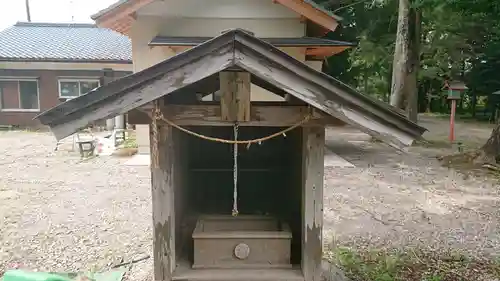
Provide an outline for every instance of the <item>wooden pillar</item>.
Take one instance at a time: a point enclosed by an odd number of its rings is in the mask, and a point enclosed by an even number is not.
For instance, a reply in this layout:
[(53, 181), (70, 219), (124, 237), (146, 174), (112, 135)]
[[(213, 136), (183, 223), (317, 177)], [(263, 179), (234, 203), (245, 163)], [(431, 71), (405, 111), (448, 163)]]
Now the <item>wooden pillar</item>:
[[(124, 115), (119, 115), (117, 116), (106, 120), (106, 130), (111, 131), (117, 128), (125, 129), (126, 128)], [(117, 77), (115, 77), (114, 70), (110, 68), (105, 68), (104, 67), (103, 72), (101, 79), (101, 85), (105, 85), (117, 79)]]
[(250, 73), (246, 72), (221, 72), (220, 75), (221, 105), (221, 116), (223, 121), (230, 121), (247, 122), (251, 120), (250, 111), (251, 102), (250, 98), (251, 80)]
[(319, 281), (321, 274), (322, 246), (323, 208), (323, 186), (324, 162), (325, 127), (312, 126), (310, 127), (303, 127), (302, 150), (303, 183), (302, 188), (302, 268), (305, 281)]
[[(175, 251), (175, 222), (174, 199), (174, 160), (175, 162), (173, 131), (172, 127), (163, 123), (159, 124), (154, 120), (150, 128), (151, 135), (150, 139), (151, 157), (151, 167), (153, 222), (154, 231), (153, 242), (154, 268), (154, 281), (170, 281), (176, 266)], [(155, 111), (160, 109), (159, 101), (155, 101)]]

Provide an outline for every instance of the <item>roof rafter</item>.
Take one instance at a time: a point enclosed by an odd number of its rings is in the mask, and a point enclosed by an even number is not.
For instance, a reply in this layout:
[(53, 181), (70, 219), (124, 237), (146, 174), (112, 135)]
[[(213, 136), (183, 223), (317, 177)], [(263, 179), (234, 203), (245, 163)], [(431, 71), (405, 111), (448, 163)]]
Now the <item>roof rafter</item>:
[(130, 19), (141, 8), (155, 1), (156, 0), (132, 0), (124, 1), (122, 0), (109, 8), (91, 17), (93, 18), (99, 26), (108, 28), (113, 29), (117, 21), (120, 21), (125, 18)]
[(306, 52), (306, 56), (307, 56), (328, 57), (342, 52), (347, 49), (351, 47), (349, 46), (336, 46), (326, 47), (328, 46), (322, 47), (318, 47), (312, 46), (311, 48), (307, 48)]

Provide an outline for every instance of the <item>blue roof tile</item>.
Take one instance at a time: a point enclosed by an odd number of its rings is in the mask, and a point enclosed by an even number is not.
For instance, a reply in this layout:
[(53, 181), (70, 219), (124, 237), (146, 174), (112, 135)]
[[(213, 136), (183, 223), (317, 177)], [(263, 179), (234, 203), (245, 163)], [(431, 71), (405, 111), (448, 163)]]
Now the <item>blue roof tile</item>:
[(115, 62), (131, 63), (132, 58), (130, 38), (108, 29), (98, 27), (92, 24), (62, 23), (44, 23), (20, 22), (0, 32), (0, 61), (7, 61), (92, 61)]

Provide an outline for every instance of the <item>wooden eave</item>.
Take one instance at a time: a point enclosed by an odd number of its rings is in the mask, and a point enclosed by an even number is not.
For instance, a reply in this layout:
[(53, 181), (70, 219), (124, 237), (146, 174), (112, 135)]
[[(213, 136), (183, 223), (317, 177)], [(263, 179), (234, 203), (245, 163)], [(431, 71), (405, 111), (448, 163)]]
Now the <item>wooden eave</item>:
[[(98, 26), (111, 29), (128, 36), (132, 24), (135, 19), (135, 13), (141, 8), (157, 0), (121, 0), (116, 3), (92, 16)], [(314, 23), (320, 26), (327, 31), (334, 31), (337, 27), (340, 18), (320, 9), (303, 0), (269, 0), (286, 7)]]
[(329, 31), (335, 31), (339, 23), (338, 21), (340, 18), (332, 15), (326, 12), (315, 7), (306, 1), (302, 0), (271, 0), (275, 3), (278, 3), (292, 10), (303, 17), (310, 20), (315, 23)]
[[(301, 48), (306, 56), (315, 60), (321, 60), (325, 58), (342, 52), (347, 49), (354, 47), (355, 43), (310, 37), (302, 37), (298, 38), (258, 38), (277, 47), (287, 48), (285, 47)], [(170, 48), (176, 52), (184, 51), (211, 39), (208, 37), (178, 37), (156, 36), (149, 44), (150, 47), (165, 47)]]
[[(305, 54), (306, 60), (311, 61), (323, 60), (329, 57), (340, 53), (352, 47), (353, 46), (309, 46), (307, 47), (301, 46), (296, 48), (301, 48)], [(166, 47), (172, 49), (174, 52), (179, 53), (187, 50), (194, 47), (196, 45), (185, 45), (181, 46), (177, 45), (157, 45), (153, 47)]]
[(145, 105), (157, 99), (187, 88), (224, 70), (237, 68), (249, 72), (260, 81), (279, 89), (321, 111), (357, 128), (366, 133), (395, 147), (400, 148), (410, 144), (424, 133), (425, 129), (410, 121), (404, 116), (385, 103), (364, 95), (345, 84), (323, 73), (316, 71), (273, 46), (243, 31), (237, 29), (225, 33), (193, 48), (144, 70), (104, 85), (84, 95), (61, 104), (37, 116), (41, 123), (49, 126), (58, 140), (71, 134), (95, 121), (113, 117)]

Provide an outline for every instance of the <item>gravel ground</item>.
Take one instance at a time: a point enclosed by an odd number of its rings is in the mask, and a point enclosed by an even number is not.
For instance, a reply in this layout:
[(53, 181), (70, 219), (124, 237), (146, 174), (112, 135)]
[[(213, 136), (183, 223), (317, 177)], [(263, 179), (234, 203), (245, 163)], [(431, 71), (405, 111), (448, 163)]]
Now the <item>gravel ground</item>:
[[(15, 267), (55, 271), (70, 271), (100, 269), (123, 260), (127, 261), (150, 254), (152, 233), (149, 167), (131, 167), (122, 165), (126, 158), (100, 157), (81, 162), (77, 154), (64, 147), (58, 152), (53, 151), (55, 140), (49, 133), (5, 132), (0, 134), (0, 271)], [(347, 129), (334, 133), (328, 132), (327, 147), (355, 164), (356, 168), (326, 168), (325, 173), (325, 240), (341, 244), (356, 242), (358, 246), (391, 247), (420, 244), (430, 247), (461, 249), (476, 254), (493, 255), (500, 250), (499, 221), (500, 200), (497, 182), (472, 177), (468, 178), (440, 166), (432, 156), (448, 151), (417, 147), (411, 148), (408, 153), (398, 152), (379, 143), (369, 142), (366, 135)], [(467, 137), (470, 143), (479, 143), (485, 140), (492, 129), (488, 126), (464, 124), (458, 126), (459, 139)], [(429, 138), (443, 139), (446, 135), (446, 120), (422, 119), (422, 124), (430, 129)], [(133, 265), (129, 280), (147, 280), (151, 275), (152, 260)]]
[(58, 152), (54, 152), (55, 139), (48, 133), (6, 132), (0, 134), (0, 222), (0, 272), (6, 268), (18, 267), (36, 269), (43, 271), (70, 271), (99, 269), (111, 263), (116, 263), (122, 258), (127, 261), (151, 252), (151, 223), (150, 176), (148, 167), (132, 167), (120, 165), (125, 159), (102, 157), (81, 162), (77, 153), (70, 152), (63, 146)]

